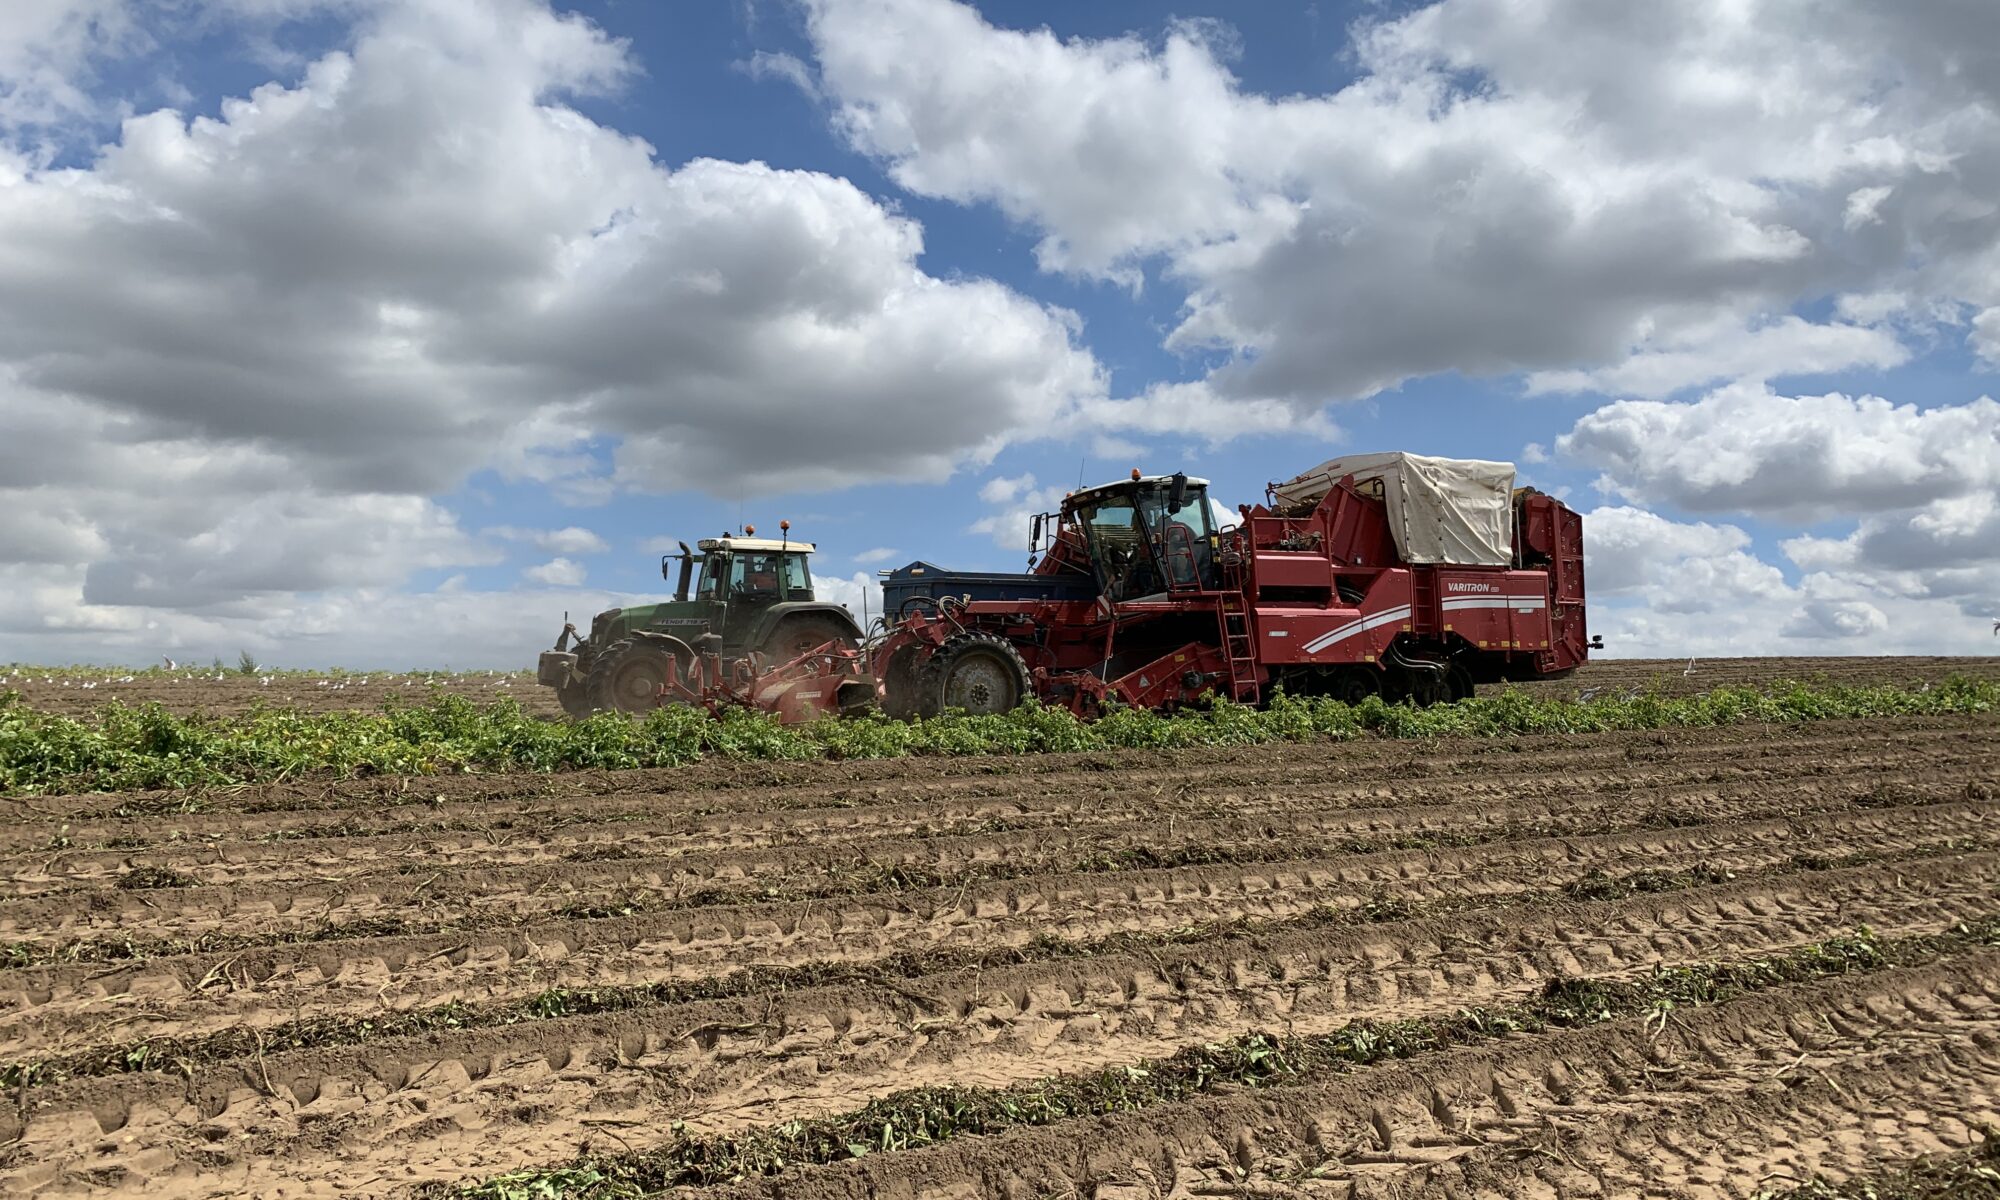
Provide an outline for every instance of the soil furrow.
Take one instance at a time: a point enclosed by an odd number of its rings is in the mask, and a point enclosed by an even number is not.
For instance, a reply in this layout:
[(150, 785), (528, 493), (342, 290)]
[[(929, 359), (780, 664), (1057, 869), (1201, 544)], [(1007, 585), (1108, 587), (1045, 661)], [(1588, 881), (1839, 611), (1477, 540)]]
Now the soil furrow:
[(595, 804), (658, 806), (675, 811), (757, 814), (912, 803), (942, 805), (1008, 791), (1167, 795), (1181, 789), (1218, 791), (1308, 779), (1349, 786), (1387, 798), (1399, 789), (1429, 781), (1515, 776), (1523, 783), (1552, 787), (1551, 775), (1604, 775), (1614, 783), (1682, 762), (1724, 775), (1815, 748), (1823, 760), (1893, 749), (1904, 741), (1930, 748), (1993, 743), (1993, 721), (1973, 715), (1845, 720), (1778, 726), (1758, 725), (1469, 740), (1324, 742), (1186, 750), (1125, 750), (1024, 756), (794, 763), (716, 761), (681, 768), (335, 780), (250, 785), (185, 792), (152, 791), (20, 798), (0, 812), (0, 825), (123, 820), (143, 831), (159, 823), (217, 819), (225, 832), (230, 818), (327, 816), (337, 820), (404, 809), (445, 817), (473, 816), (505, 804), (560, 804), (565, 811)]
[[(1407, 804), (1449, 803), (1471, 790), (1490, 795), (1546, 794), (1554, 787), (1602, 792), (1804, 775), (1901, 772), (1913, 756), (1969, 760), (2000, 755), (2000, 737), (1971, 737), (1963, 730), (1912, 730), (1893, 737), (1876, 730), (1850, 730), (1832, 739), (1807, 736), (1760, 748), (1754, 756), (1716, 756), (1705, 741), (1657, 747), (1646, 771), (1633, 771), (1633, 746), (1505, 755), (1444, 755), (1425, 759), (1432, 779), (1413, 777), (1405, 766), (1393, 785), (1349, 762), (1358, 745), (1329, 746), (1232, 774), (1130, 769), (988, 776), (966, 795), (926, 794), (920, 786), (829, 796), (830, 807), (715, 806), (715, 794), (631, 791), (602, 795), (550, 794), (564, 777), (551, 778), (525, 796), (438, 803), (391, 791), (422, 818), (384, 823), (381, 785), (358, 781), (338, 787), (372, 800), (373, 827), (352, 813), (316, 811), (141, 813), (117, 820), (79, 820), (75, 812), (51, 811), (44, 826), (0, 829), (0, 860), (15, 868), (49, 860), (59, 850), (69, 874), (97, 874), (144, 853), (195, 854), (217, 843), (241, 847), (236, 854), (281, 853), (285, 843), (301, 840), (395, 838), (556, 830), (577, 848), (642, 832), (744, 847), (800, 836), (878, 837), (981, 820), (1127, 820), (1156, 812), (1226, 807), (1240, 815), (1309, 807), (1373, 807), (1388, 799)], [(800, 781), (801, 795), (815, 795), (811, 783)]]
[(1988, 785), (1945, 774), (1894, 785), (1809, 780), (1739, 792), (1708, 789), (1653, 795), (1646, 804), (1622, 797), (1477, 802), (1430, 808), (1347, 810), (1264, 819), (1207, 818), (1147, 822), (1110, 831), (1052, 829), (973, 835), (512, 867), (461, 869), (450, 863), (315, 882), (97, 890), (0, 901), (0, 939), (29, 947), (66, 945), (91, 937), (184, 939), (226, 929), (232, 935), (336, 937), (342, 927), (373, 934), (476, 927), (483, 923), (770, 898), (808, 898), (1077, 870), (1126, 870), (1158, 865), (1279, 861), (1301, 855), (1460, 845), (1535, 836), (1586, 836), (1625, 830), (1818, 814), (1875, 805), (1962, 801), (1990, 794)]
[[(1094, 790), (1066, 795), (1045, 791), (1015, 798), (997, 794), (955, 803), (811, 810), (759, 815), (627, 811), (615, 822), (586, 822), (552, 807), (439, 829), (436, 825), (318, 838), (258, 842), (244, 829), (229, 837), (188, 838), (152, 848), (77, 849), (88, 834), (65, 826), (31, 851), (0, 858), (10, 871), (0, 895), (23, 896), (121, 880), (136, 870), (168, 870), (212, 886), (266, 882), (450, 863), (466, 869), (724, 851), (1062, 828), (1115, 830), (1156, 821), (1163, 812), (1198, 819), (1225, 809), (1233, 819), (1379, 808), (1385, 789), (1274, 782), (1257, 789), (1241, 785), (1223, 794), (1137, 787), (1099, 780)], [(1399, 785), (1388, 794), (1401, 809), (1446, 808), (1489, 797), (1517, 802), (1538, 795), (1630, 795), (1636, 803), (1752, 781), (1768, 787), (1834, 775), (1850, 787), (1870, 779), (1886, 787), (1902, 777), (1915, 746), (1889, 746), (1876, 753), (1737, 765), (1726, 771), (1704, 763), (1667, 774), (1564, 774), (1557, 792), (1545, 774)], [(1938, 747), (1929, 769), (2000, 778), (2000, 737), (1977, 747)]]
[(1503, 842), (1479, 847), (1278, 862), (1267, 867), (1205, 867), (1041, 877), (901, 895), (744, 906), (510, 927), (442, 939), (430, 935), (299, 944), (221, 954), (171, 956), (118, 969), (80, 964), (0, 972), (0, 1058), (87, 1047), (92, 1029), (114, 1026), (121, 1041), (349, 1017), (452, 1003), (500, 1004), (557, 988), (636, 988), (714, 978), (735, 968), (865, 964), (897, 956), (990, 954), (1054, 937), (1070, 942), (1342, 914), (1397, 911), (1419, 903), (1439, 910), (1527, 902), (1570, 894), (1611, 897), (1629, 893), (1633, 871), (1726, 873), (1779, 869), (1822, 869), (1859, 854), (1871, 862), (1992, 848), (2000, 807), (1975, 804), (1880, 810), (1802, 822), (1770, 822), (1582, 838)]
[[(1151, 953), (910, 979), (884, 986), (819, 989), (434, 1036), (422, 1042), (271, 1054), (198, 1069), (192, 1082), (152, 1073), (55, 1085), (30, 1093), (26, 1144), (73, 1164), (108, 1132), (160, 1145), (174, 1126), (258, 1129), (268, 1142), (253, 1161), (306, 1179), (351, 1181), (400, 1167), (461, 1171), (564, 1156), (592, 1116), (660, 1132), (678, 1119), (704, 1131), (847, 1108), (899, 1088), (940, 1080), (996, 1086), (1046, 1072), (1052, 1055), (1072, 1070), (1169, 1053), (1177, 1046), (1271, 1026), (1308, 1034), (1360, 1018), (1395, 1019), (1530, 995), (1552, 976), (1626, 974), (1670, 964), (1775, 951), (1863, 922), (1887, 933), (1928, 933), (1979, 913), (2000, 883), (2000, 856), (1984, 855), (1815, 874), (1809, 879), (1583, 906), (1563, 913), (1485, 914), (1181, 947)], [(83, 1132), (85, 1145), (60, 1149)]]
[[(1931, 963), (1772, 989), (1660, 1020), (1647, 1016), (1470, 1046), (1308, 1085), (1241, 1092), (1107, 1118), (1084, 1119), (785, 1173), (698, 1193), (724, 1200), (874, 1200), (885, 1196), (950, 1195), (975, 1200), (1080, 1192), (1118, 1198), (1215, 1196), (1395, 1198), (1501, 1196), (1557, 1200), (1615, 1195), (1755, 1198), (1813, 1171), (1848, 1176), (1882, 1159), (1966, 1149), (2000, 1116), (2000, 954), (1984, 950)], [(599, 1151), (617, 1153), (618, 1140), (592, 1137)]]

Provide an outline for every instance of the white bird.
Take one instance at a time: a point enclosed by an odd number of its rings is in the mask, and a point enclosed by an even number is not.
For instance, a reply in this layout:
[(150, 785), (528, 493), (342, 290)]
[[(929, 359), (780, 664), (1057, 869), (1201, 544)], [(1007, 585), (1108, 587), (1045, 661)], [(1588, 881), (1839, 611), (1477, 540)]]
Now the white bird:
[(1688, 662), (1686, 667), (1683, 673), (1685, 678), (1694, 674), (1696, 659), (1692, 656)]
[(170, 671), (176, 669), (178, 665), (171, 657), (163, 656), (163, 661), (166, 669)]

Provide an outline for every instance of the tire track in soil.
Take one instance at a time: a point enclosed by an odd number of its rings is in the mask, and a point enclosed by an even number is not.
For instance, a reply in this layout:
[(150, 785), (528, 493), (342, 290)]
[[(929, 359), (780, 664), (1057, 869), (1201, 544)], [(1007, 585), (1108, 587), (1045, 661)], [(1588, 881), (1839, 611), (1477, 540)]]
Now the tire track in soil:
[(1812, 1173), (1850, 1177), (1883, 1160), (1963, 1150), (1979, 1141), (1978, 1126), (2000, 1122), (2000, 953), (1984, 949), (1929, 964), (1772, 989), (1657, 1021), (1639, 1017), (1467, 1047), (1358, 1071), (1323, 1084), (1244, 1091), (1134, 1113), (958, 1139), (938, 1147), (807, 1168), (698, 1193), (713, 1200), (858, 1200), (923, 1194), (985, 1200), (1079, 1192), (1111, 1200), (1228, 1195), (1265, 1198), (1349, 1196), (1370, 1200), (1503, 1196), (1549, 1200), (1628, 1195), (1751, 1199), (1765, 1187)]
[[(1241, 780), (1223, 795), (1176, 780), (1106, 780), (1095, 772), (1065, 789), (1048, 779), (1012, 798), (1002, 786), (953, 802), (703, 814), (675, 807), (649, 812), (641, 797), (617, 800), (618, 821), (584, 822), (582, 810), (544, 806), (500, 815), (486, 809), (476, 821), (459, 815), (377, 831), (260, 841), (254, 818), (209, 817), (210, 837), (178, 821), (179, 842), (164, 845), (69, 849), (129, 837), (153, 819), (99, 827), (61, 825), (31, 846), (0, 856), (8, 870), (0, 894), (19, 896), (113, 880), (137, 868), (168, 868), (215, 886), (303, 872), (338, 872), (448, 861), (462, 865), (510, 866), (592, 856), (643, 857), (670, 849), (675, 853), (973, 832), (982, 826), (1016, 828), (1110, 826), (1156, 819), (1161, 812), (1197, 814), (1224, 806), (1236, 817), (1376, 806), (1387, 798), (1408, 806), (1434, 806), (1485, 794), (1513, 798), (1585, 791), (1603, 794), (1801, 775), (1898, 775), (1921, 748), (1937, 770), (2000, 763), (2000, 743), (1977, 744), (1954, 733), (1881, 743), (1866, 749), (1847, 744), (1829, 758), (1826, 747), (1813, 742), (1747, 763), (1702, 757), (1672, 769), (1635, 774), (1628, 763), (1586, 773), (1567, 763), (1558, 778), (1545, 766), (1430, 783), (1329, 785), (1316, 781), (1304, 787), (1287, 771), (1272, 772), (1263, 780)], [(352, 817), (326, 817), (320, 828), (338, 830), (351, 826)]]
[(1017, 875), (1058, 870), (1144, 865), (1144, 856), (1202, 846), (1207, 860), (1271, 861), (1317, 844), (1319, 853), (1402, 845), (1480, 841), (1503, 837), (1585, 835), (1646, 826), (1808, 815), (1872, 804), (1985, 798), (1998, 787), (1941, 767), (1900, 783), (1762, 780), (1747, 796), (1712, 785), (1628, 795), (1509, 801), (1499, 799), (1379, 809), (1309, 810), (1272, 818), (1200, 817), (1159, 819), (1102, 829), (1042, 828), (1000, 833), (801, 846), (491, 868), (440, 863), (417, 869), (291, 883), (88, 890), (0, 900), (0, 941), (46, 947), (98, 936), (188, 939), (209, 932), (323, 937), (335, 927), (394, 921), (406, 932), (632, 907), (716, 902), (718, 892), (740, 900), (804, 891), (883, 889), (922, 878)]
[(1629, 873), (1639, 864), (1658, 872), (1767, 870), (1788, 866), (1802, 854), (1823, 862), (1862, 853), (1893, 861), (1950, 848), (1962, 853), (1996, 848), (2000, 806), (1961, 804), (1873, 810), (1803, 821), (1766, 821), (1590, 837), (1503, 841), (1475, 847), (1286, 861), (1254, 867), (1202, 867), (1043, 876), (880, 897), (746, 905), (512, 927), (446, 938), (424, 935), (287, 945), (260, 950), (165, 957), (119, 969), (85, 963), (0, 972), (0, 1060), (90, 1049), (93, 1031), (115, 1029), (121, 1045), (152, 1037), (189, 1037), (235, 1027), (277, 1028), (291, 1021), (406, 1011), (451, 1002), (492, 1004), (521, 999), (551, 988), (626, 988), (716, 978), (736, 968), (872, 963), (897, 954), (1022, 949), (1045, 935), (1081, 943), (1118, 935), (1300, 919), (1316, 911), (1359, 912), (1367, 905), (1519, 904), (1559, 898), (1565, 885)]
[[(644, 1139), (680, 1119), (702, 1132), (847, 1109), (898, 1088), (945, 1081), (989, 1086), (1167, 1053), (1179, 1045), (1266, 1028), (1320, 1033), (1360, 1018), (1390, 1019), (1446, 1012), (1533, 993), (1551, 975), (1625, 975), (1667, 965), (1785, 950), (1864, 921), (1887, 935), (1932, 932), (1985, 910), (2000, 880), (2000, 855), (1980, 854), (1529, 914), (1490, 913), (1171, 948), (1162, 951), (903, 980), (888, 988), (830, 988), (440, 1035), (404, 1043), (264, 1055), (203, 1069), (191, 1083), (149, 1075), (82, 1080), (31, 1091), (24, 1130), (0, 1115), (0, 1138), (18, 1134), (38, 1172), (197, 1172), (175, 1184), (188, 1195), (274, 1189), (281, 1181), (322, 1188), (379, 1179), (453, 1178), (563, 1157), (595, 1127), (609, 1125)], [(154, 1155), (136, 1166), (119, 1147), (137, 1145)]]

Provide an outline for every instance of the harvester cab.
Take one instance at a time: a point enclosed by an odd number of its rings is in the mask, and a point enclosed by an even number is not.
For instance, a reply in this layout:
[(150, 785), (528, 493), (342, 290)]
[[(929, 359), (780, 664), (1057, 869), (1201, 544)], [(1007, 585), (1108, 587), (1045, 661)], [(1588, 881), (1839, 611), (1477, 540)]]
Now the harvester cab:
[(537, 679), (556, 690), (565, 711), (576, 717), (606, 709), (640, 713), (658, 705), (667, 682), (688, 672), (690, 647), (708, 636), (724, 661), (784, 661), (834, 641), (859, 649), (861, 629), (846, 608), (816, 598), (808, 562), (816, 546), (789, 538), (789, 522), (782, 522), (780, 538), (758, 538), (752, 525), (740, 533), (704, 539), (661, 558), (662, 576), (676, 586), (671, 601), (599, 612), (587, 636), (576, 636), (568, 626), (552, 650), (542, 653)]
[(1113, 603), (1132, 602), (1190, 592), (1212, 591), (1220, 588), (1219, 537), (1207, 496), (1208, 481), (1179, 473), (1169, 476), (1144, 476), (1134, 469), (1131, 479), (1075, 492), (1065, 499), (1060, 515), (1061, 527), (1078, 532), (1102, 595)]

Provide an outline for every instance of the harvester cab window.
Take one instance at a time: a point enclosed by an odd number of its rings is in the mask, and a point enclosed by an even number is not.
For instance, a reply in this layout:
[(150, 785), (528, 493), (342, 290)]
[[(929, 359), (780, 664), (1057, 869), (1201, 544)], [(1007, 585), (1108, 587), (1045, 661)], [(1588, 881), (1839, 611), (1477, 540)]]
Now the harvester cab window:
[(1132, 494), (1111, 494), (1095, 503), (1081, 506), (1075, 512), (1086, 533), (1092, 559), (1104, 591), (1114, 601), (1154, 594), (1161, 590), (1141, 512)]
[(1157, 552), (1172, 585), (1176, 590), (1215, 587), (1213, 567), (1215, 539), (1205, 488), (1192, 484), (1185, 489), (1183, 502), (1178, 511), (1170, 511), (1167, 488), (1148, 489), (1141, 504), (1150, 529), (1157, 531)]

